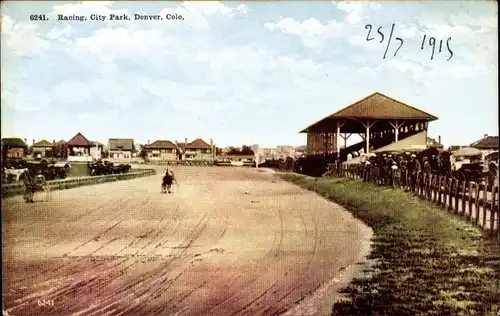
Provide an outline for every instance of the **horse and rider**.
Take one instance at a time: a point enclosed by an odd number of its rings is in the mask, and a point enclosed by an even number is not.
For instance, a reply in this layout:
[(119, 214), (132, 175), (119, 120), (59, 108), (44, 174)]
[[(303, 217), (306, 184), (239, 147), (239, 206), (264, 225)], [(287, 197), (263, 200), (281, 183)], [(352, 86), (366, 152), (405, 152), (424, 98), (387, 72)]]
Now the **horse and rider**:
[(27, 203), (34, 203), (34, 195), (35, 191), (40, 190), (44, 190), (47, 194), (47, 199), (51, 198), (50, 197), (50, 189), (47, 184), (45, 177), (40, 170), (38, 172), (33, 169), (28, 169), (21, 175), (25, 188), (24, 198)]
[(173, 182), (178, 183), (172, 170), (170, 170), (167, 168), (166, 168), (162, 178), (161, 193), (171, 193), (171, 187), (173, 183)]
[(34, 203), (34, 194), (36, 190), (37, 187), (35, 179), (36, 175), (35, 171), (32, 169), (27, 169), (21, 174), (22, 178), (25, 188), (24, 198), (27, 204), (28, 203)]

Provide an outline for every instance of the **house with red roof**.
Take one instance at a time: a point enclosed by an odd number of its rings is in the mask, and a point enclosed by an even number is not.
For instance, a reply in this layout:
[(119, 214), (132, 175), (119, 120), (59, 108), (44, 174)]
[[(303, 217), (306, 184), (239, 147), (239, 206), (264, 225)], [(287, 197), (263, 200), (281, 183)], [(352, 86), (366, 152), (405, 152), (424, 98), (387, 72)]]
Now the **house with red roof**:
[(470, 144), (470, 147), (476, 148), (482, 152), (483, 156), (484, 157), (494, 152), (498, 152), (499, 150), (499, 137), (497, 136), (489, 136), (488, 134), (484, 134), (484, 137), (477, 141)]
[(212, 139), (210, 139), (210, 144), (209, 144), (199, 137), (191, 142), (188, 142), (186, 138), (184, 143), (177, 143), (179, 150), (179, 156), (182, 160), (193, 161), (214, 161), (214, 148)]
[(156, 140), (155, 142), (143, 146), (143, 150), (146, 152), (146, 156), (148, 160), (153, 161), (158, 161), (171, 162), (178, 160), (179, 149), (177, 145), (172, 142), (168, 140)]

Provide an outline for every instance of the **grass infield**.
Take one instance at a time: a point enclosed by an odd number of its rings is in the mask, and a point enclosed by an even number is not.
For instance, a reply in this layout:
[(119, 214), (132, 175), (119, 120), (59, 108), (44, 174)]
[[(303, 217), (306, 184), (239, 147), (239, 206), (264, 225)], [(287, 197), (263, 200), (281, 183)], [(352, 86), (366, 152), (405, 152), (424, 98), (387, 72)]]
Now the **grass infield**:
[(346, 296), (333, 306), (332, 315), (476, 315), (497, 316), (497, 312), (500, 307), (500, 245), (492, 239), (488, 239), (479, 229), (464, 221), (409, 193), (356, 180), (333, 178), (314, 178), (293, 173), (279, 173), (280, 177), (299, 186), (313, 191), (344, 206), (356, 217), (374, 229), (374, 236), (370, 257), (372, 264), (363, 277), (355, 279), (342, 291)]

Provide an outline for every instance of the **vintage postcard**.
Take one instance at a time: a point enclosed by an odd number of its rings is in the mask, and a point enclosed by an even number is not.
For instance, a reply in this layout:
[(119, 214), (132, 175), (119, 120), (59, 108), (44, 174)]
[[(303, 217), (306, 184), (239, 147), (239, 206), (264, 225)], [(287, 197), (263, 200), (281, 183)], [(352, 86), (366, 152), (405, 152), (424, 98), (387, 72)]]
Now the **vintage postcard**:
[(498, 4), (494, 1), (182, 1), (1, 1), (1, 125), (2, 315), (108, 316), (355, 315), (487, 315), (500, 316), (500, 223), (498, 178)]

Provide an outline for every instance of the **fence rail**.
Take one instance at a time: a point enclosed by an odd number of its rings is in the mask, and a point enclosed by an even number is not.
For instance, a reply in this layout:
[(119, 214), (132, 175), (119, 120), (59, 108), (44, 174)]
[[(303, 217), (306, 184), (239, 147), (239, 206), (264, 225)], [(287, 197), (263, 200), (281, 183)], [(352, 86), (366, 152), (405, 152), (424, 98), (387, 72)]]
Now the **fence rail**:
[[(51, 190), (60, 190), (73, 188), (81, 186), (91, 185), (100, 183), (131, 179), (156, 174), (155, 169), (136, 169), (124, 174), (116, 174), (97, 176), (90, 176), (78, 177), (48, 181), (46, 182)], [(16, 195), (23, 194), (25, 190), (24, 184), (21, 182), (10, 184), (3, 184), (1, 192), (2, 198)]]
[(403, 189), (411, 192), (423, 199), (438, 205), (444, 210), (461, 217), (488, 232), (492, 236), (500, 240), (499, 189), (497, 185), (491, 185), (485, 181), (481, 183), (461, 181), (457, 179), (433, 174), (427, 174), (420, 171), (415, 173), (411, 173), (407, 170), (397, 170), (388, 174), (383, 175), (380, 168), (372, 166), (368, 168), (360, 165), (350, 166), (340, 166), (330, 165), (328, 174), (337, 177), (343, 177), (362, 180), (366, 182), (371, 182), (380, 185), (391, 186), (395, 189)]
[(150, 160), (145, 163), (145, 164), (150, 165), (176, 165), (197, 166), (211, 166), (215, 163), (211, 160), (181, 160), (183, 161), (176, 160), (172, 160), (156, 161)]

